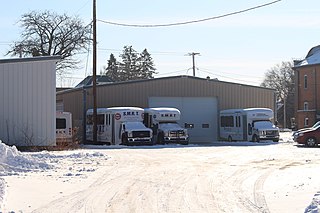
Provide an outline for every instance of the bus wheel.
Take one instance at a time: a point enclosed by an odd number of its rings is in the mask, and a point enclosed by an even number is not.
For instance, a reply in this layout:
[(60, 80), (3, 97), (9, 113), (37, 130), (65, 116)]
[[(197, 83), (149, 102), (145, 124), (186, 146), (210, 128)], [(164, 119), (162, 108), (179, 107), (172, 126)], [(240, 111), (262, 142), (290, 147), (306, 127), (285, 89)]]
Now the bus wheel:
[(160, 135), (159, 133), (157, 141), (159, 145), (160, 144), (164, 145), (165, 144), (163, 135), (161, 133)]
[(228, 138), (228, 142), (232, 142), (232, 138), (229, 134)]
[(128, 139), (126, 135), (124, 134), (123, 134), (121, 139), (122, 145), (127, 145), (128, 143)]
[(252, 142), (259, 142), (260, 141), (258, 136), (257, 135), (253, 135), (252, 140)]

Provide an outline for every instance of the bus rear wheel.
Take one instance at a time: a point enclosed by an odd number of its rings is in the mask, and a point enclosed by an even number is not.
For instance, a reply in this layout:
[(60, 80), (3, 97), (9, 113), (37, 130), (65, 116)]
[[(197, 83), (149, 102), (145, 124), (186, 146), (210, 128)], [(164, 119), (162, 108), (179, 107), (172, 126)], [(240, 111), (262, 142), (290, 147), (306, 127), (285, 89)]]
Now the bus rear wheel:
[(164, 138), (163, 134), (159, 134), (158, 136), (157, 143), (160, 144), (164, 145), (165, 144), (164, 139)]
[(122, 145), (127, 145), (128, 143), (128, 139), (126, 135), (127, 134), (123, 134), (121, 139)]
[(253, 135), (252, 140), (252, 142), (259, 142), (260, 140), (258, 136), (257, 135)]

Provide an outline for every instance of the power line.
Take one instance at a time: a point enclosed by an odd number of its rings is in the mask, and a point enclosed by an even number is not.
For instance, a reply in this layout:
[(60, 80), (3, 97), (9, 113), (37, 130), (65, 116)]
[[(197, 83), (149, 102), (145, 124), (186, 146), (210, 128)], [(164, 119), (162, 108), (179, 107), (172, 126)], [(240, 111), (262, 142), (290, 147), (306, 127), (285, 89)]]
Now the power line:
[[(224, 72), (219, 71), (219, 73), (230, 74), (239, 76), (248, 77), (252, 78), (261, 79), (261, 77), (253, 77), (252, 75), (248, 75), (236, 73)], [(198, 67), (198, 69), (204, 72), (208, 72), (207, 73), (215, 75), (212, 70), (211, 70), (204, 68)]]
[(247, 12), (253, 10), (271, 5), (281, 1), (283, 0), (277, 0), (264, 4), (260, 5), (246, 9), (217, 16), (201, 19), (188, 21), (184, 22), (171, 23), (165, 24), (144, 24), (146, 25), (132, 24), (120, 23), (108, 21), (97, 19), (97, 21), (108, 24), (126, 27), (143, 27), (145, 28), (150, 27), (148, 28), (155, 27), (166, 27), (182, 25), (190, 24), (207, 21), (217, 19), (242, 13)]
[(189, 70), (187, 69), (182, 69), (184, 70), (180, 70), (166, 73), (156, 74), (154, 75), (159, 76), (160, 76), (172, 74), (177, 73), (186, 72)]
[[(242, 83), (243, 79), (238, 79), (234, 78), (221, 75), (212, 73), (210, 72), (205, 71), (201, 70), (198, 70), (209, 74), (210, 74), (220, 77), (221, 77), (237, 81), (241, 81)], [(246, 83), (252, 83), (256, 84), (258, 82), (256, 81), (250, 81), (246, 80)]]

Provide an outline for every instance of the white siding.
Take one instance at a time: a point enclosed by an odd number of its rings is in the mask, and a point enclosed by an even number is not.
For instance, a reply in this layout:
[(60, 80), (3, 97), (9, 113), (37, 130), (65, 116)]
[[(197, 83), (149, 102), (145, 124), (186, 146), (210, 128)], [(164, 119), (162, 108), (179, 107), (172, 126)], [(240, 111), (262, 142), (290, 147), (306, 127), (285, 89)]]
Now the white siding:
[(55, 115), (56, 107), (55, 84), (56, 60), (42, 60), (40, 56), (38, 61), (34, 59), (30, 61), (26, 59), (20, 61), (16, 60), (3, 63), (0, 62), (0, 99), (2, 103), (0, 106), (0, 140), (10, 145), (27, 146), (35, 145), (36, 146), (48, 146), (55, 145)]

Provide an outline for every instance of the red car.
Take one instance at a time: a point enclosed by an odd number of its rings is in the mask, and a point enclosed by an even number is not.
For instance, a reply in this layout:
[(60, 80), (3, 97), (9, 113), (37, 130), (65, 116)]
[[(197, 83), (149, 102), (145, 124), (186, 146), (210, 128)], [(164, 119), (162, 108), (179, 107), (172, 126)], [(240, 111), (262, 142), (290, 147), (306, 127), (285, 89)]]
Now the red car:
[(318, 127), (310, 129), (305, 130), (300, 132), (295, 136), (294, 140), (299, 144), (303, 144), (310, 147), (314, 147), (318, 145), (319, 142), (320, 144), (320, 126), (318, 126)]

